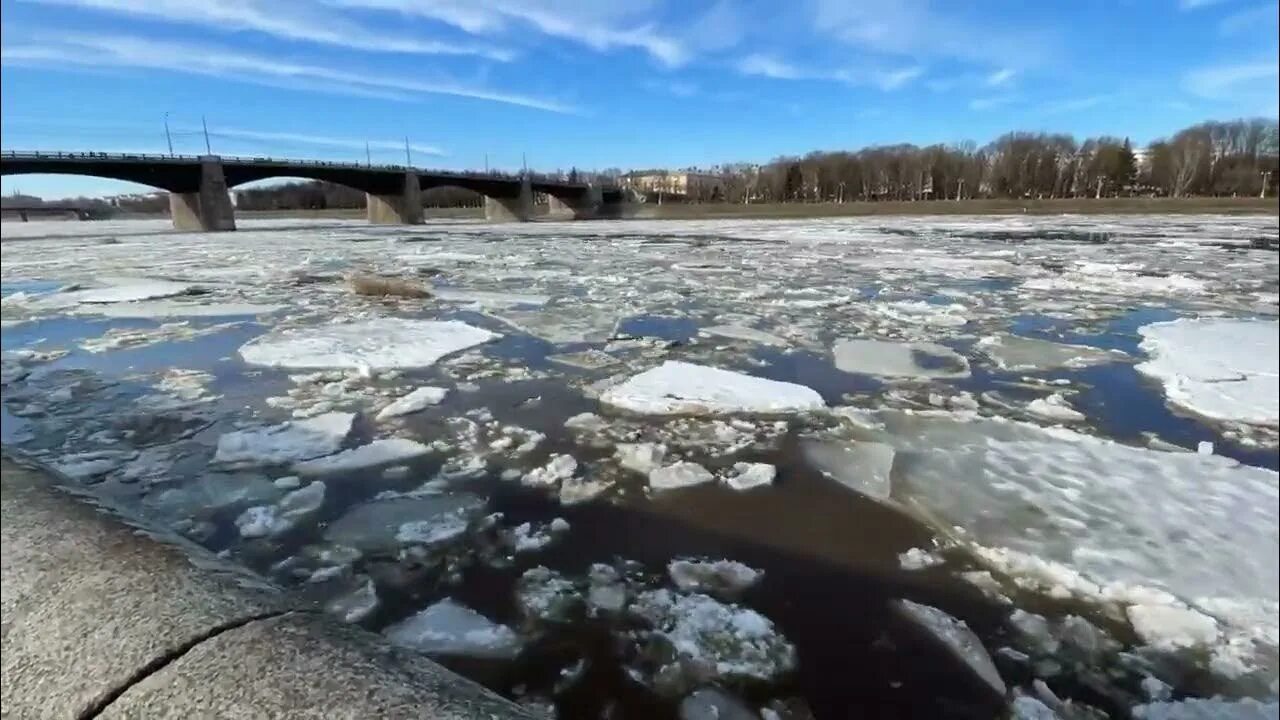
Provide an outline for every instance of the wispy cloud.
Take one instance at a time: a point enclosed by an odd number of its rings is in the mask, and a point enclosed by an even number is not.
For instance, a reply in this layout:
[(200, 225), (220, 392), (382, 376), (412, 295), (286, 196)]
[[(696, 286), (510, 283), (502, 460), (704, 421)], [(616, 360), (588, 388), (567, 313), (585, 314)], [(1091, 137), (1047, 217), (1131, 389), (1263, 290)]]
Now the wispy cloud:
[(863, 68), (830, 70), (823, 68), (802, 67), (775, 57), (761, 54), (752, 54), (740, 60), (736, 65), (738, 72), (745, 75), (781, 80), (816, 80), (835, 81), (854, 86), (874, 86), (889, 92), (902, 87), (924, 74), (924, 67), (912, 66), (890, 69)]
[(316, 43), (363, 51), (413, 54), (472, 55), (508, 62), (516, 56), (512, 50), (488, 46), (408, 37), (369, 28), (352, 22), (330, 9), (316, 7), (300, 2), (267, 2), (263, 0), (239, 0), (232, 2), (189, 0), (26, 0), (37, 3), (71, 6), (175, 23), (197, 25), (223, 31), (253, 31), (284, 39)]
[[(220, 137), (245, 140), (262, 141), (287, 145), (308, 145), (355, 150), (363, 150), (367, 147), (372, 150), (388, 150), (403, 151), (406, 146), (404, 141), (382, 140), (367, 140), (284, 132), (263, 131), (234, 128), (212, 127), (209, 134)], [(442, 157), (447, 156), (446, 152), (435, 146), (409, 143), (408, 147), (413, 153)], [(193, 127), (183, 129), (193, 133), (201, 129)]]
[(247, 53), (215, 46), (153, 40), (130, 36), (113, 36), (61, 33), (46, 43), (31, 42), (3, 47), (3, 61), (7, 64), (39, 65), (63, 68), (87, 68), (116, 67), (168, 71), (217, 77), (242, 82), (328, 93), (412, 101), (424, 94), (446, 95), (494, 102), (560, 113), (575, 113), (575, 109), (557, 101), (470, 85), (447, 79), (432, 81), (391, 76), (381, 73), (362, 73)]
[(672, 34), (660, 31), (655, 23), (638, 19), (630, 3), (617, 2), (546, 0), (438, 0), (430, 2), (415, 2), (411, 0), (326, 0), (332, 5), (342, 7), (381, 10), (422, 17), (454, 26), (470, 34), (492, 36), (520, 28), (531, 28), (544, 35), (570, 41), (601, 51), (616, 48), (630, 48), (642, 50), (664, 65), (672, 67), (683, 65), (690, 59), (690, 53), (684, 43)]
[(1194, 10), (1219, 4), (1225, 0), (1178, 0), (1178, 5), (1181, 10), (1186, 11)]
[(659, 79), (642, 80), (642, 86), (651, 91), (662, 93), (685, 98), (697, 96), (702, 90), (697, 83), (685, 80)]
[(1191, 93), (1204, 99), (1252, 102), (1269, 96), (1273, 99), (1277, 93), (1277, 82), (1280, 72), (1275, 61), (1271, 60), (1218, 65), (1201, 68), (1188, 73), (1183, 77), (1184, 87)]
[(1011, 103), (1015, 100), (1014, 96), (1008, 95), (998, 95), (972, 99), (968, 104), (969, 109), (976, 111), (982, 111), (989, 110), (1005, 106)]
[[(816, 31), (868, 52), (913, 58), (947, 58), (1003, 66), (1013, 62), (1032, 64), (1054, 55), (1058, 38), (1052, 31), (1032, 26), (1020, 27), (1008, 26), (989, 16), (977, 23), (953, 11), (942, 11), (932, 8), (926, 0), (814, 0), (812, 24)], [(944, 8), (958, 4), (945, 3)]]
[(1097, 107), (1111, 100), (1113, 96), (1108, 94), (1103, 94), (1091, 96), (1054, 101), (1040, 105), (1038, 110), (1041, 114), (1048, 115), (1063, 114), (1083, 111)]
[(1003, 68), (992, 73), (985, 78), (985, 85), (992, 87), (1000, 87), (1006, 85), (1012, 80), (1016, 73), (1015, 69), (1007, 68)]
[(1271, 3), (1238, 11), (1230, 14), (1221, 19), (1218, 24), (1218, 32), (1224, 36), (1234, 36), (1256, 31), (1274, 33), (1277, 25), (1277, 19), (1280, 14), (1280, 4)]

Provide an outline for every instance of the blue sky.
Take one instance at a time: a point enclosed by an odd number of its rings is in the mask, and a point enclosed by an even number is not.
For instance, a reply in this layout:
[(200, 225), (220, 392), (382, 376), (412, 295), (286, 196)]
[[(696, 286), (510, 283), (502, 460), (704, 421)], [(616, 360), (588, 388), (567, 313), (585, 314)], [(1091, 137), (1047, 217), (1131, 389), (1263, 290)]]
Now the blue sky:
[[(708, 165), (883, 143), (986, 142), (1011, 128), (1129, 136), (1141, 144), (1201, 120), (1277, 115), (1277, 3), (1254, 0), (1079, 0), (1075, 2), (876, 0), (186, 0), (0, 0), (3, 15), (0, 123), (3, 148), (165, 152), (165, 113), (177, 153), (202, 153), (201, 116), (207, 119), (214, 153), (364, 160), (366, 140), (376, 161), (401, 162), (407, 136), (417, 165), (450, 168), (520, 167), (522, 155), (537, 169)], [(2, 188), (50, 196), (128, 191), (137, 187), (94, 178), (6, 177)]]

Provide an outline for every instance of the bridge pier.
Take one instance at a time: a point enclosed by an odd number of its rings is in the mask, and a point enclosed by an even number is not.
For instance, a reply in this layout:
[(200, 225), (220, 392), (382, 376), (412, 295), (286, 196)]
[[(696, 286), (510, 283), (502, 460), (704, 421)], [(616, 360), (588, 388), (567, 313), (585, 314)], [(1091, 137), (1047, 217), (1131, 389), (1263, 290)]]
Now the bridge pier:
[(420, 224), (423, 220), (423, 211), (419, 176), (413, 172), (405, 172), (403, 188), (399, 194), (384, 194), (366, 193), (367, 217), (369, 222), (375, 224)]
[(534, 207), (532, 187), (528, 177), (523, 177), (518, 194), (514, 197), (497, 197), (485, 196), (485, 219), (494, 222), (527, 222), (532, 220)]
[(230, 231), (236, 229), (234, 212), (220, 159), (216, 157), (201, 157), (200, 162), (200, 171), (198, 191), (184, 193), (170, 192), (170, 213), (175, 229), (185, 231)]

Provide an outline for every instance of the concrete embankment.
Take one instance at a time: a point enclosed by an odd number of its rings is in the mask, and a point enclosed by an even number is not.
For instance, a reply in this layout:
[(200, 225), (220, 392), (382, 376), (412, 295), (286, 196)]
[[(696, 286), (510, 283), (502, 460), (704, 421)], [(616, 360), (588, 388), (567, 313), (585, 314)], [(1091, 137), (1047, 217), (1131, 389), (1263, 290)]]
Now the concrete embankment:
[(0, 527), (2, 620), (0, 704), (4, 718), (193, 718), (216, 717), (504, 719), (530, 717), (517, 706), (419, 655), (391, 647), (377, 635), (333, 621), (259, 577), (227, 563), (188, 541), (151, 527), (129, 513), (39, 469), (25, 467), (6, 457), (0, 461)]

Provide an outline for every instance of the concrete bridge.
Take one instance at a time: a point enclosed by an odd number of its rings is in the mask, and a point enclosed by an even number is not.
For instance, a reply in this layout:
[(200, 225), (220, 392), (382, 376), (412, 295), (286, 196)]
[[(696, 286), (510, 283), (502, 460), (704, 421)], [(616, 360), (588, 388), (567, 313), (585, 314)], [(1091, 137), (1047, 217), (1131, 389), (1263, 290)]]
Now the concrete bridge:
[(21, 206), (0, 206), (0, 214), (12, 216), (17, 215), (22, 222), (28, 222), (31, 216), (50, 215), (67, 215), (74, 214), (80, 220), (88, 220), (91, 216), (91, 212), (87, 208), (69, 205), (23, 205)]
[(546, 193), (551, 204), (550, 217), (560, 219), (584, 219), (621, 216), (628, 205), (621, 190), (574, 182), (533, 180), (528, 176), (444, 172), (410, 167), (242, 157), (143, 155), (6, 151), (0, 154), (0, 175), (41, 174), (65, 174), (108, 178), (148, 185), (169, 192), (171, 216), (176, 229), (196, 231), (235, 230), (235, 216), (228, 190), (242, 184), (277, 177), (294, 177), (330, 182), (366, 192), (368, 221), (383, 224), (415, 224), (422, 221), (422, 191), (447, 185), (472, 190), (485, 196), (486, 218), (496, 221), (527, 221), (533, 219), (534, 193)]

